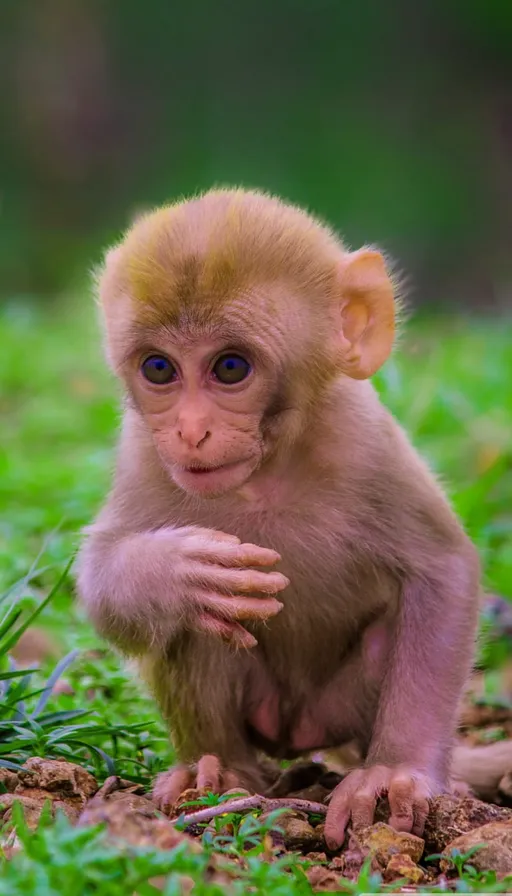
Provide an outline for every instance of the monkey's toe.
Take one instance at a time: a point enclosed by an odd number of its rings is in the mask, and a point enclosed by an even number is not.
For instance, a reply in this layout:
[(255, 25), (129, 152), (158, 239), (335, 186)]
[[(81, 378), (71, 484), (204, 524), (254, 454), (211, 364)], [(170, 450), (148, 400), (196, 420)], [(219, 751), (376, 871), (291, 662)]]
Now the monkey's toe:
[(161, 811), (169, 814), (183, 792), (193, 786), (194, 778), (192, 770), (186, 766), (177, 766), (157, 776), (155, 781), (152, 793), (152, 799)]
[(222, 769), (219, 759), (215, 755), (207, 754), (200, 758), (197, 764), (176, 766), (161, 774), (156, 778), (151, 797), (158, 807), (167, 814), (172, 814), (173, 810), (185, 790), (194, 789), (202, 793), (216, 793), (221, 794), (227, 791), (242, 787), (241, 779), (236, 772)]

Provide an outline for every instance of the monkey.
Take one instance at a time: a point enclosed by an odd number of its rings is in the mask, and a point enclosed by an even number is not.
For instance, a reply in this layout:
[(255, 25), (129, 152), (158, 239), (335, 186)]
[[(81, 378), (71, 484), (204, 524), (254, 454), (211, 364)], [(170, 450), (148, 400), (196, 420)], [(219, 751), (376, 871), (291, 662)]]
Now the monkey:
[(97, 277), (97, 296), (103, 323), (107, 361), (123, 386), (124, 410), (112, 490), (94, 522), (84, 532), (76, 566), (77, 592), (98, 632), (136, 661), (168, 724), (179, 764), (156, 779), (153, 798), (168, 812), (184, 788), (194, 786), (220, 791), (239, 786), (264, 793), (274, 786), (277, 762), (356, 742), (364, 761), (334, 788), (326, 816), (325, 839), (330, 850), (342, 845), (347, 827), (372, 823), (378, 795), (388, 794), (391, 826), (421, 835), (431, 798), (447, 789), (458, 706), (472, 664), (480, 598), (480, 565), (477, 552), (433, 474), (379, 398), (371, 379), (392, 353), (401, 309), (400, 290), (388, 259), (374, 246), (351, 250), (327, 224), (295, 205), (256, 190), (220, 187), (143, 214), (107, 253)]

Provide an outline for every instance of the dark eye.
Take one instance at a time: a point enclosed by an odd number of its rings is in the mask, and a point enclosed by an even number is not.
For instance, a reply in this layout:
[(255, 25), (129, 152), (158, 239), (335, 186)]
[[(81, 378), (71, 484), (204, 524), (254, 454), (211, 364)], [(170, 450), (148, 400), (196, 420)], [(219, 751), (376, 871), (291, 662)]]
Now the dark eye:
[(176, 376), (176, 370), (168, 359), (159, 355), (155, 355), (147, 358), (143, 363), (141, 369), (144, 377), (153, 384), (161, 385), (171, 383)]
[(217, 380), (224, 384), (230, 385), (239, 383), (247, 377), (251, 370), (251, 365), (242, 356), (227, 354), (218, 359), (213, 367), (212, 373)]

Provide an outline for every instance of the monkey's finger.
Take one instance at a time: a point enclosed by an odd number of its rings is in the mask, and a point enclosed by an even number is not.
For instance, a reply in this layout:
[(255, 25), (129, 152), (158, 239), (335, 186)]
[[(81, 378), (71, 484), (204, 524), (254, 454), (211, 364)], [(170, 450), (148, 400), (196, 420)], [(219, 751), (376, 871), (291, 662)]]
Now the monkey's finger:
[(363, 786), (360, 787), (353, 795), (350, 806), (353, 827), (356, 828), (369, 826), (373, 824), (374, 819), (378, 793), (372, 781), (368, 778)]
[(161, 774), (157, 778), (153, 787), (152, 798), (158, 807), (168, 814), (183, 792), (192, 786), (193, 782), (193, 778), (191, 770), (185, 766), (178, 766)]
[(251, 648), (256, 646), (257, 642), (256, 638), (237, 623), (218, 618), (206, 612), (201, 612), (196, 619), (196, 627), (210, 634), (212, 634), (235, 646), (245, 648)]
[(396, 830), (411, 833), (414, 823), (413, 806), (415, 791), (415, 782), (409, 774), (395, 775), (391, 782), (388, 792), (388, 798), (390, 809), (389, 825)]
[(283, 604), (274, 598), (254, 598), (235, 595), (227, 597), (214, 593), (200, 596), (199, 600), (210, 612), (224, 619), (240, 621), (260, 620), (264, 621), (278, 614), (283, 608)]
[(279, 572), (265, 572), (249, 569), (228, 569), (217, 567), (211, 569), (203, 564), (194, 564), (188, 577), (193, 583), (197, 583), (210, 590), (231, 593), (245, 593), (256, 592), (266, 594), (273, 594), (284, 590), (290, 583), (288, 578)]
[(197, 789), (216, 793), (220, 791), (221, 783), (221, 769), (219, 759), (214, 755), (205, 755), (199, 761), (197, 767)]
[(225, 541), (199, 538), (190, 539), (186, 547), (187, 552), (191, 557), (204, 563), (214, 564), (229, 568), (249, 566), (272, 566), (282, 558), (276, 551), (251, 544), (243, 544), (226, 539)]
[(423, 796), (415, 799), (413, 810), (414, 821), (413, 822), (412, 833), (420, 837), (423, 837), (426, 822), (430, 809), (429, 797)]
[(327, 847), (331, 850), (336, 850), (341, 846), (345, 838), (345, 831), (351, 815), (350, 803), (352, 795), (352, 791), (347, 788), (341, 789), (337, 788), (334, 792), (330, 801), (326, 817), (324, 835)]
[(226, 548), (226, 561), (231, 566), (270, 566), (276, 564), (281, 559), (281, 555), (277, 551), (248, 543), (239, 545), (232, 547)]

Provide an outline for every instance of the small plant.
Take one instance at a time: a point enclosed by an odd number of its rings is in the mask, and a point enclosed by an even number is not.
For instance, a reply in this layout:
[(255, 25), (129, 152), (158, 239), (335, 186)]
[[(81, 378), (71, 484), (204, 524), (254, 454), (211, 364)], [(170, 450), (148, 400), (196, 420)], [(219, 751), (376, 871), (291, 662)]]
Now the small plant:
[(46, 681), (38, 682), (38, 669), (17, 669), (9, 653), (21, 637), (53, 600), (67, 577), (71, 563), (70, 561), (47, 596), (33, 607), (33, 600), (23, 592), (35, 574), (33, 570), (0, 598), (0, 714), (0, 766), (17, 771), (26, 759), (32, 756), (74, 759), (90, 755), (93, 765), (92, 769), (100, 776), (116, 773), (115, 758), (95, 743), (99, 738), (109, 738), (115, 743), (120, 737), (147, 727), (145, 723), (126, 725), (98, 724), (95, 718), (85, 723), (76, 721), (95, 715), (89, 709), (76, 709), (48, 712), (46, 708), (56, 684), (79, 655), (79, 650), (72, 650), (56, 665)]

